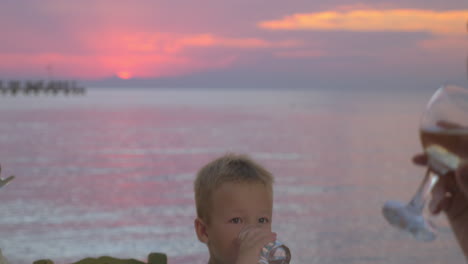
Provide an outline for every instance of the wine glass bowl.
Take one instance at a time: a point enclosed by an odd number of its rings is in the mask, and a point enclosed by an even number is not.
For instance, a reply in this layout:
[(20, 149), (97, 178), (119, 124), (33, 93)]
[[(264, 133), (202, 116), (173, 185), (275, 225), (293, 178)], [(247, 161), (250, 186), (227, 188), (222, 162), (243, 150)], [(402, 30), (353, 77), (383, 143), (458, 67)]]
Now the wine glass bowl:
[(443, 130), (447, 130), (464, 128), (468, 128), (468, 90), (459, 86), (451, 85), (444, 85), (437, 90), (432, 96), (428, 103), (425, 111), (422, 117), (420, 126), (421, 130), (437, 128)]
[(468, 90), (454, 85), (445, 85), (440, 88), (432, 95), (422, 116), (420, 126), (420, 138), (424, 151), (428, 158), (428, 167), (423, 181), (409, 203), (405, 204), (397, 201), (387, 201), (382, 208), (382, 212), (385, 218), (391, 225), (411, 234), (418, 240), (423, 241), (433, 241), (436, 237), (435, 228), (431, 222), (423, 216), (423, 212), (432, 189), (439, 178), (456, 169), (461, 161), (468, 158)]
[[(468, 90), (457, 86), (445, 86), (438, 89), (429, 102), (421, 121), (420, 132), (421, 142), (427, 154), (429, 148), (432, 148), (433, 153), (443, 152), (445, 156), (454, 156), (460, 159), (466, 159), (468, 156)], [(429, 154), (429, 158), (433, 157)], [(439, 175), (443, 175), (442, 171)]]

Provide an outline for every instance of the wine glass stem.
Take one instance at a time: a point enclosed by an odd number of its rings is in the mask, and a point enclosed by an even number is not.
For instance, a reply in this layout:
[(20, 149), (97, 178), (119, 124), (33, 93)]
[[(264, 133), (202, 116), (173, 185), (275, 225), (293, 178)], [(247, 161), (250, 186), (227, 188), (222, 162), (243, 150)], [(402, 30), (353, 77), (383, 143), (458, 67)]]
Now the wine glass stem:
[(427, 170), (423, 181), (419, 187), (417, 191), (411, 200), (408, 205), (408, 207), (416, 213), (418, 214), (422, 214), (427, 199), (431, 191), (433, 186), (434, 186), (438, 179), (438, 176), (436, 175), (428, 168)]

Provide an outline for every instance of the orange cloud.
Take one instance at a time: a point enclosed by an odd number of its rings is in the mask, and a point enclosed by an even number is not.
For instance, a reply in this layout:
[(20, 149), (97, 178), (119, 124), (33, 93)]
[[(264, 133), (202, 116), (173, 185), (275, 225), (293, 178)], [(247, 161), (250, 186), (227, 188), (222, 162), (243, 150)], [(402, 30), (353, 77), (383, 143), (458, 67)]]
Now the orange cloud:
[(385, 31), (398, 32), (426, 32), (437, 35), (459, 35), (466, 34), (466, 30), (468, 17), (468, 10), (450, 11), (440, 11), (409, 9), (376, 10), (366, 9), (361, 9), (339, 12), (335, 11), (331, 11), (315, 13), (302, 13), (290, 15), (278, 20), (264, 21), (257, 24), (260, 28), (272, 30), (312, 30), (335, 31), (339, 30), (361, 32)]
[(131, 51), (152, 52), (177, 53), (188, 47), (221, 47), (244, 48), (263, 48), (286, 47), (300, 46), (302, 44), (298, 41), (290, 40), (275, 42), (268, 41), (257, 38), (228, 38), (220, 37), (210, 34), (200, 34), (184, 35), (172, 33), (132, 33), (130, 34), (123, 34), (117, 37), (112, 37), (122, 44), (121, 48)]
[(215, 37), (209, 34), (205, 34), (191, 37), (184, 40), (184, 44), (195, 46), (218, 46), (223, 47), (246, 48), (262, 48), (285, 47), (292, 47), (301, 45), (301, 42), (292, 40), (289, 40), (277, 42), (272, 42), (257, 38), (229, 38)]

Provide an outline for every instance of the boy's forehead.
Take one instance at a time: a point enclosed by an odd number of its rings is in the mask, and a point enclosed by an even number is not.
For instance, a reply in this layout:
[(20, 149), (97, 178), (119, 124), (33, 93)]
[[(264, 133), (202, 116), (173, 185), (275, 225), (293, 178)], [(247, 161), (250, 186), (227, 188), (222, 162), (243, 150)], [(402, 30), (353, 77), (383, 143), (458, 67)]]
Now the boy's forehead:
[(237, 192), (242, 193), (248, 193), (253, 192), (258, 193), (267, 191), (266, 192), (270, 195), (272, 195), (272, 188), (261, 182), (239, 182), (235, 181), (237, 182), (224, 182), (220, 184), (214, 189), (213, 193)]
[(227, 182), (220, 185), (212, 194), (211, 200), (212, 210), (219, 210), (223, 211), (228, 210), (242, 211), (255, 206), (263, 211), (271, 211), (272, 207), (272, 193), (270, 188), (261, 183), (249, 183)]

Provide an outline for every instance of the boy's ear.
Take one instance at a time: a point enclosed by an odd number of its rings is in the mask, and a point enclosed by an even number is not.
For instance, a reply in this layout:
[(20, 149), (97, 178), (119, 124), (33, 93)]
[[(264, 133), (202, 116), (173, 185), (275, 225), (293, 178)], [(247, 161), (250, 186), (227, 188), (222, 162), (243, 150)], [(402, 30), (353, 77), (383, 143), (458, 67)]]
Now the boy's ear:
[(194, 222), (195, 231), (196, 231), (198, 239), (202, 242), (206, 244), (207, 244), (209, 240), (207, 232), (207, 227), (205, 223), (202, 219), (198, 218), (196, 218)]

